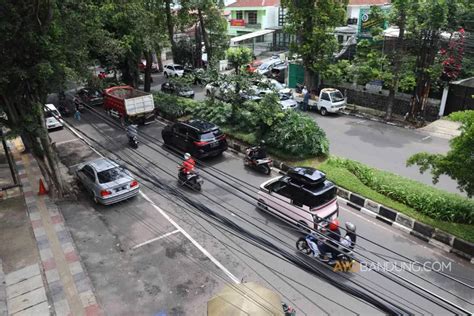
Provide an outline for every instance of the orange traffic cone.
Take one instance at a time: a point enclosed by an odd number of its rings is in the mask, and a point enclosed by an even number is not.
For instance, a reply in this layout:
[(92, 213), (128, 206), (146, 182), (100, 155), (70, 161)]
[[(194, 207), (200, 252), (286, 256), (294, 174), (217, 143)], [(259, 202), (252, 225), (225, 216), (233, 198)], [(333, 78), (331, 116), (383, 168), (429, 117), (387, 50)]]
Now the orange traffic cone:
[(48, 192), (45, 187), (41, 178), (39, 181), (39, 190), (38, 195), (46, 195)]

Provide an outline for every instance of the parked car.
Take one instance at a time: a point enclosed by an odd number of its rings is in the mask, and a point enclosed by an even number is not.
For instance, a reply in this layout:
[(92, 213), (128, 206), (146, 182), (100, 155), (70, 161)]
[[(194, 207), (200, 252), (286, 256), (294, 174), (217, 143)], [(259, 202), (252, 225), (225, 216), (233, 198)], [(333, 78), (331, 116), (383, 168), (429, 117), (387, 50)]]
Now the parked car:
[(324, 117), (328, 113), (337, 113), (345, 108), (347, 104), (347, 100), (343, 95), (338, 89), (330, 88), (325, 88), (320, 91), (319, 99), (317, 96), (314, 104), (310, 102), (309, 106), (310, 110), (316, 108)]
[(189, 152), (194, 158), (202, 158), (210, 156), (216, 156), (222, 154), (228, 147), (226, 137), (219, 128), (219, 127), (212, 123), (196, 119), (176, 123), (166, 126), (162, 131), (162, 137), (166, 145), (177, 149), (183, 152)]
[(249, 73), (251, 73), (255, 72), (262, 63), (262, 61), (258, 60), (254, 60), (254, 61), (250, 63), (245, 66), (245, 71)]
[(195, 92), (189, 87), (185, 85), (170, 82), (166, 82), (161, 85), (161, 91), (165, 93), (173, 94), (178, 96), (190, 98), (194, 98), (195, 94)]
[(83, 88), (78, 91), (75, 95), (73, 99), (75, 105), (79, 107), (79, 110), (82, 110), (84, 106), (98, 106), (103, 104), (104, 102), (103, 93), (100, 91), (95, 89), (87, 88)]
[(56, 128), (61, 129), (63, 128), (63, 122), (61, 114), (53, 104), (45, 104), (44, 109), (45, 124), (48, 131)]
[(291, 97), (290, 97), (286, 94), (279, 94), (280, 103), (282, 110), (296, 110), (298, 107), (298, 102)]
[(164, 76), (168, 78), (169, 77), (180, 77), (184, 75), (184, 67), (180, 65), (176, 64), (169, 64), (164, 66)]
[(286, 62), (278, 58), (273, 58), (275, 59), (271, 59), (263, 63), (257, 68), (256, 72), (262, 75), (266, 75), (269, 72), (275, 67), (280, 65), (284, 65), (285, 63)]
[(252, 87), (256, 95), (258, 95), (262, 96), (269, 93), (275, 93), (284, 94), (288, 95), (289, 98), (292, 98), (292, 91), (291, 89), (286, 87), (286, 85), (281, 83), (274, 79), (268, 79), (264, 78), (264, 79), (259, 81), (255, 81), (253, 87)]
[(318, 229), (318, 224), (324, 226), (326, 222), (338, 217), (339, 213), (339, 209), (336, 196), (337, 188), (333, 183), (327, 180), (324, 173), (316, 169), (308, 167), (296, 167), (289, 170), (287, 175), (277, 177), (262, 183), (257, 195), (258, 208), (262, 210), (267, 211), (271, 214), (277, 216), (304, 227)]
[(286, 74), (288, 70), (288, 65), (285, 63), (277, 65), (273, 67), (272, 67), (271, 71), (268, 72), (264, 75), (267, 77), (271, 79), (274, 79), (281, 83), (283, 83), (285, 82)]
[(136, 196), (139, 192), (139, 182), (133, 178), (128, 171), (124, 169), (109, 159), (105, 158), (100, 158), (80, 164), (76, 170), (76, 175), (79, 181), (88, 193), (92, 195), (94, 201), (101, 204), (108, 205), (122, 201)]
[[(146, 59), (143, 59), (139, 62), (138, 67), (140, 71), (141, 72), (145, 72), (146, 64), (147, 64)], [(155, 73), (158, 72), (159, 72), (159, 68), (158, 63), (154, 63), (153, 61), (151, 68), (151, 72)]]

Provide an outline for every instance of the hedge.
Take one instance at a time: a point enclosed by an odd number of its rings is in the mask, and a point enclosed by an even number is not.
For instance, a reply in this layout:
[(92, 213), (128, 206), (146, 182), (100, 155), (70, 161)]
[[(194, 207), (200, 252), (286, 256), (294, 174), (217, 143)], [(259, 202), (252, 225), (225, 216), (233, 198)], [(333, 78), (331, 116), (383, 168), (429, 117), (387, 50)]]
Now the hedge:
[(434, 219), (457, 223), (469, 224), (473, 224), (474, 220), (474, 201), (460, 196), (460, 195), (449, 193), (391, 173), (372, 168), (358, 162), (342, 158), (332, 157), (326, 161), (326, 164), (346, 169), (360, 180), (366, 186), (383, 195), (412, 208), (416, 211), (429, 217)]
[(192, 99), (184, 98), (159, 92), (154, 92), (153, 94), (155, 107), (155, 111), (161, 116), (165, 118), (173, 121), (180, 117), (184, 116), (189, 113), (190, 109), (196, 106), (199, 102)]

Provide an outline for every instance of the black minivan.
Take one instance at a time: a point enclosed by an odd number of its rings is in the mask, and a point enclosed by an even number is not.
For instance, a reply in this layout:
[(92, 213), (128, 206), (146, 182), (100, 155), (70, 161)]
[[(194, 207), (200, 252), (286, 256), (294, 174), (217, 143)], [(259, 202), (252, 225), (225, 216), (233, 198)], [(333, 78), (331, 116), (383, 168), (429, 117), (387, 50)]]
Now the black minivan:
[(183, 152), (189, 152), (194, 158), (203, 158), (222, 154), (228, 147), (225, 134), (224, 135), (218, 126), (212, 123), (196, 119), (183, 122), (179, 122), (166, 126), (162, 131), (162, 135), (165, 145), (173, 147)]

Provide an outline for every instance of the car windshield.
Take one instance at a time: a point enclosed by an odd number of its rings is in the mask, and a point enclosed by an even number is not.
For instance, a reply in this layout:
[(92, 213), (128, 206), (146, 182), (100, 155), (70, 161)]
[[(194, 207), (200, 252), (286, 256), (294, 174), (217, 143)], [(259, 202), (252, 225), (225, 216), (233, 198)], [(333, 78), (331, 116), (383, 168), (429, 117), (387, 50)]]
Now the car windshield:
[(46, 118), (50, 118), (55, 117), (55, 118), (60, 116), (59, 112), (56, 110), (49, 110), (45, 112), (45, 116)]
[(337, 187), (333, 187), (323, 193), (318, 195), (315, 195), (307, 202), (311, 205), (307, 205), (311, 208), (315, 208), (323, 205), (331, 201), (336, 198)]
[(186, 85), (177, 85), (177, 89), (180, 91), (185, 92), (192, 91), (190, 87)]
[(201, 134), (200, 136), (200, 140), (203, 141), (208, 141), (213, 140), (217, 137), (222, 135), (223, 133), (218, 129), (215, 130)]
[(285, 88), (284, 85), (283, 85), (277, 81), (276, 80), (272, 80), (271, 83), (273, 86), (277, 91), (281, 90)]
[(114, 181), (119, 179), (123, 177), (124, 175), (122, 171), (118, 167), (114, 167), (114, 168), (109, 169), (99, 172), (97, 175), (100, 184), (101, 183), (106, 183)]
[(175, 70), (179, 70), (180, 71), (185, 69), (181, 66), (174, 66)]
[(262, 64), (257, 68), (261, 70), (266, 70), (270, 65), (270, 63), (264, 63)]
[(335, 91), (337, 92), (332, 92), (330, 93), (331, 99), (333, 102), (337, 102), (344, 101), (344, 98), (341, 92), (339, 91)]

